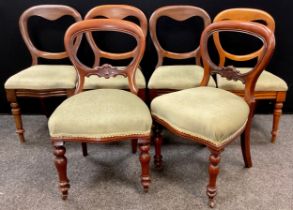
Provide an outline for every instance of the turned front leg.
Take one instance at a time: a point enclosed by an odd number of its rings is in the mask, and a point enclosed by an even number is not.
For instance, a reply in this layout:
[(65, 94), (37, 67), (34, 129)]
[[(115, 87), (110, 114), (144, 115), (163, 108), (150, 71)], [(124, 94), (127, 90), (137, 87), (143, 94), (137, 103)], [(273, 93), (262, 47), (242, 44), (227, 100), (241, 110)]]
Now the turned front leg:
[(139, 139), (138, 143), (139, 145), (140, 155), (139, 159), (140, 159), (142, 173), (141, 171), (141, 183), (143, 187), (145, 192), (147, 192), (151, 181), (150, 176), (149, 164), (150, 160), (149, 149), (150, 151), (150, 144), (149, 140), (145, 140)]
[(25, 142), (24, 135), (24, 131), (22, 121), (20, 108), (17, 102), (14, 102), (10, 104), (11, 108), (11, 111), (15, 121), (16, 128), (16, 132), (18, 135), (21, 143), (24, 143)]
[(282, 114), (283, 103), (281, 102), (276, 102), (275, 105), (273, 119), (273, 125), (271, 135), (272, 133), (272, 138), (271, 142), (274, 143), (275, 143), (277, 134), (278, 134), (278, 130), (279, 126), (280, 118)]
[(68, 189), (70, 188), (69, 181), (67, 177), (67, 160), (65, 156), (66, 150), (64, 146), (64, 144), (58, 145), (55, 144), (54, 146), (55, 164), (58, 174), (59, 178), (59, 186), (61, 193), (62, 199), (65, 200), (67, 199), (68, 195)]
[(211, 154), (209, 158), (210, 163), (209, 166), (209, 183), (207, 187), (207, 193), (209, 200), (209, 205), (211, 208), (215, 207), (215, 197), (217, 194), (217, 189), (216, 185), (217, 177), (219, 173), (220, 154), (220, 152), (218, 151), (211, 150)]

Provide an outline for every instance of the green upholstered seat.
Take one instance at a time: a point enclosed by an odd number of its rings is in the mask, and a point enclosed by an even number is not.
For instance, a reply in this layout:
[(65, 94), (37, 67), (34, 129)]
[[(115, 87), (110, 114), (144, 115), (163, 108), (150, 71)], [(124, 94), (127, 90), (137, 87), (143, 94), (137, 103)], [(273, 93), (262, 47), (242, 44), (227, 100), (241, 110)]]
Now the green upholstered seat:
[(137, 134), (144, 135), (150, 134), (152, 121), (149, 109), (143, 101), (135, 95), (128, 91), (113, 89), (98, 89), (83, 92), (66, 99), (53, 113), (50, 118), (48, 124), (51, 137), (56, 138), (60, 137), (75, 138), (79, 137), (84, 138), (97, 139), (118, 136), (125, 136)]
[(210, 87), (197, 87), (163, 95), (155, 98), (151, 104), (151, 111), (152, 115), (166, 122), (170, 126), (175, 129), (186, 134), (196, 137), (198, 137), (214, 145), (219, 146), (232, 139), (240, 130), (244, 128), (248, 119), (249, 111), (249, 105), (240, 97), (227, 91), (221, 89)]
[[(282, 79), (271, 73), (267, 71), (263, 71), (259, 77), (256, 84), (255, 91), (287, 91), (288, 87), (285, 81)], [(244, 84), (240, 81), (230, 81), (225, 78), (224, 78), (219, 75), (217, 75), (217, 77), (218, 87), (222, 89), (229, 90), (244, 90)], [(251, 70), (251, 68), (238, 68), (236, 69), (243, 73), (247, 72)]]
[[(74, 67), (70, 65), (34, 65), (12, 76), (6, 81), (5, 86), (6, 89), (31, 89), (35, 90), (54, 89), (72, 89), (75, 87), (76, 79), (76, 71)], [(128, 84), (128, 79), (122, 76), (118, 75), (118, 76), (107, 79), (95, 76), (87, 77), (85, 79), (84, 89), (112, 88), (115, 89), (129, 89)], [(136, 73), (136, 84), (139, 89), (144, 89), (146, 86), (146, 82), (143, 74), (139, 68)]]
[(6, 81), (5, 86), (6, 89), (30, 89), (34, 90), (55, 89), (71, 89), (75, 87), (76, 79), (76, 72), (73, 66), (69, 65), (35, 65), (21, 71), (18, 73), (12, 76)]
[[(104, 88), (123, 89), (129, 89), (128, 80), (128, 78), (126, 78), (120, 75), (117, 75), (119, 76), (108, 78), (110, 79), (101, 78), (96, 76), (86, 77), (85, 80), (84, 89), (93, 89)], [(141, 70), (138, 68), (136, 72), (136, 84), (139, 89), (143, 89), (146, 88), (146, 83), (145, 78)], [(121, 68), (123, 67), (119, 67), (117, 68)]]
[[(203, 69), (201, 66), (195, 65), (174, 65), (166, 66), (168, 65), (164, 66), (161, 66), (155, 69), (149, 81), (148, 86), (149, 89), (167, 89), (180, 90), (197, 87), (199, 86), (201, 81), (203, 77)], [(214, 80), (211, 78), (208, 85), (209, 86), (215, 87), (216, 86)]]

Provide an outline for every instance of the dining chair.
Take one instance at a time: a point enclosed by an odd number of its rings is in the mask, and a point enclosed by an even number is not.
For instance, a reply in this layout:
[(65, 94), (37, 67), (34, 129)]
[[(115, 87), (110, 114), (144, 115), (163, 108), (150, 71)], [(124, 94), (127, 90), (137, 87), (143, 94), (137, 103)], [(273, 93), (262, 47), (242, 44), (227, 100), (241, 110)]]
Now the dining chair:
[[(75, 22), (82, 20), (81, 15), (76, 10), (71, 7), (63, 5), (37, 5), (39, 6), (34, 6), (24, 11), (19, 20), (20, 31), (23, 39), (32, 57), (32, 65), (29, 67), (19, 72), (7, 79), (5, 83), (5, 87), (7, 99), (10, 104), (12, 113), (13, 114), (16, 126), (16, 132), (18, 135), (21, 143), (25, 143), (24, 130), (22, 122), (20, 107), (17, 100), (20, 97), (30, 97), (44, 99), (44, 98), (60, 96), (71, 96), (73, 93), (76, 80), (76, 73), (74, 67), (71, 65), (46, 65), (38, 63), (40, 58), (51, 60), (57, 60), (67, 58), (68, 56), (66, 52), (50, 52), (41, 50), (36, 47), (31, 39), (28, 25), (31, 17), (35, 16), (40, 17), (49, 21), (54, 21), (64, 16), (71, 16)], [(82, 39), (79, 36), (74, 44), (78, 45)]]
[[(273, 53), (275, 45), (275, 40), (273, 32), (261, 24), (241, 21), (222, 21), (213, 23), (206, 28), (201, 37), (200, 46), (201, 54), (204, 66), (204, 74), (200, 87), (187, 89), (157, 97), (151, 102), (151, 113), (154, 121), (161, 126), (165, 127), (176, 135), (186, 138), (207, 146), (210, 151), (209, 162), (209, 182), (207, 188), (207, 192), (210, 207), (215, 207), (215, 197), (217, 193), (216, 183), (219, 172), (220, 155), (226, 147), (228, 145), (241, 135), (241, 146), (245, 167), (250, 168), (252, 164), (250, 150), (250, 133), (251, 123), (255, 105), (255, 99), (254, 90), (257, 79), (268, 63)], [(211, 59), (208, 47), (208, 42), (213, 34), (222, 32), (237, 34), (239, 33), (258, 38), (263, 44), (259, 58), (256, 65), (249, 71), (244, 73), (239, 71), (233, 66), (219, 66)], [(211, 74), (217, 74), (230, 80), (238, 80), (245, 84), (244, 98), (243, 98), (223, 89), (207, 86)], [(162, 165), (161, 147), (162, 139), (160, 132), (156, 132), (155, 143), (155, 166), (161, 169)]]
[[(135, 18), (138, 22), (145, 36), (147, 36), (148, 31), (147, 24), (147, 19), (144, 13), (139, 9), (133, 6), (128, 5), (116, 4), (109, 5), (103, 5), (97, 6), (91, 9), (86, 15), (84, 19), (87, 20), (97, 18), (102, 18), (115, 19), (122, 20), (130, 17)], [(96, 77), (91, 77), (85, 78), (85, 82), (84, 89), (88, 90), (90, 89), (107, 88), (111, 88), (129, 90), (128, 80), (122, 76), (118, 76), (108, 79)], [(117, 59), (129, 58), (132, 52), (125, 52), (123, 57), (119, 54), (106, 52), (100, 49), (97, 45), (94, 38), (92, 33), (87, 33), (86, 36), (88, 41), (95, 53), (95, 59), (94, 66), (99, 66), (101, 58), (104, 58), (113, 60)], [(138, 96), (144, 100), (145, 100), (146, 94), (146, 81), (140, 67), (138, 67), (135, 77), (137, 86), (139, 87)], [(136, 154), (137, 148), (137, 140), (133, 139), (131, 143), (132, 145), (132, 152)], [(122, 66), (118, 68), (123, 68)]]
[[(66, 50), (72, 62), (78, 73), (78, 79), (74, 95), (67, 99), (54, 111), (49, 120), (48, 124), (51, 140), (54, 147), (55, 163), (59, 176), (59, 185), (63, 200), (67, 198), (69, 186), (69, 181), (67, 177), (67, 160), (65, 156), (65, 142), (106, 143), (117, 141), (125, 141), (131, 139), (138, 139), (140, 154), (140, 160), (142, 169), (141, 178), (141, 182), (145, 191), (147, 191), (150, 183), (149, 168), (150, 154), (149, 156), (152, 120), (149, 109), (142, 99), (137, 96), (138, 88), (135, 79), (137, 68), (143, 56), (145, 48), (145, 36), (141, 28), (135, 24), (128, 21), (113, 19), (93, 19), (91, 20), (85, 20), (74, 24), (67, 30), (64, 40)], [(130, 36), (136, 41), (137, 45), (128, 55), (133, 58), (129, 65), (121, 69), (113, 66), (108, 63), (98, 66), (90, 67), (81, 62), (77, 55), (78, 49), (73, 46), (74, 39), (78, 36), (93, 31), (99, 32), (104, 31), (113, 32)], [(99, 89), (84, 91), (85, 77), (94, 76), (103, 77), (107, 79), (120, 75), (128, 79), (130, 91), (115, 89)], [(124, 53), (121, 53), (120, 58), (124, 58)], [(97, 52), (97, 48), (92, 52)], [(116, 55), (117, 60), (119, 55)], [(110, 52), (107, 56), (111, 55)]]
[[(280, 118), (281, 117), (283, 104), (286, 99), (286, 95), (288, 87), (285, 81), (281, 78), (275, 75), (268, 71), (264, 70), (257, 81), (254, 93), (256, 100), (272, 100), (275, 102), (274, 109), (273, 120), (273, 124), (271, 134), (272, 136), (271, 141), (275, 143), (278, 131)], [(247, 8), (233, 8), (221, 12), (215, 17), (214, 22), (217, 22), (227, 20), (235, 20), (257, 22), (261, 23), (267, 26), (270, 30), (275, 31), (275, 22), (272, 16), (263, 10)], [(225, 50), (221, 43), (220, 37), (216, 34), (214, 34), (215, 44), (220, 56), (220, 60), (219, 64), (221, 67), (225, 65), (226, 60), (230, 59), (237, 60), (241, 60), (249, 58), (252, 59), (258, 59), (261, 55), (261, 49), (258, 50), (248, 55), (243, 56), (230, 53)], [(241, 82), (229, 81), (226, 79), (218, 76), (217, 81), (218, 87), (232, 92), (243, 97), (244, 93), (244, 86)], [(236, 68), (241, 72), (245, 72), (250, 68), (241, 67)]]
[[(149, 80), (148, 85), (148, 91), (149, 101), (158, 96), (167, 93), (199, 86), (203, 75), (203, 68), (201, 67), (199, 46), (195, 46), (194, 50), (187, 52), (175, 52), (165, 49), (172, 43), (161, 43), (158, 37), (158, 31), (161, 29), (158, 27), (158, 23), (164, 16), (180, 23), (184, 22), (191, 18), (197, 17), (203, 21), (203, 26), (206, 27), (211, 23), (210, 17), (206, 11), (198, 7), (186, 5), (174, 5), (170, 6), (164, 6), (154, 11), (149, 20), (149, 28), (152, 41), (157, 51), (158, 61), (156, 67)], [(176, 60), (193, 59), (196, 61), (196, 65), (164, 65), (165, 58)], [(212, 78), (207, 85), (215, 87), (216, 85)]]

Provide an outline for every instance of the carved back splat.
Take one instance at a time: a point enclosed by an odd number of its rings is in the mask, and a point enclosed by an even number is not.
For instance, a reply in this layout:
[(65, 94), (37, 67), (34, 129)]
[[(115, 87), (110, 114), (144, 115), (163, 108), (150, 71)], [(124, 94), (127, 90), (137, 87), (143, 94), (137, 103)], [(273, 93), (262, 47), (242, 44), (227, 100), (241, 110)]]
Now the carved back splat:
[(198, 64), (200, 65), (199, 46), (194, 50), (189, 52), (181, 53), (172, 52), (167, 50), (163, 48), (159, 42), (157, 35), (157, 23), (160, 17), (166, 16), (173, 19), (177, 21), (184, 21), (192, 17), (201, 17), (204, 23), (204, 27), (208, 26), (212, 22), (207, 12), (200, 8), (192, 6), (184, 5), (173, 5), (171, 6), (165, 6), (158, 9), (151, 15), (149, 24), (150, 26), (150, 34), (153, 42), (157, 51), (158, 57), (158, 62), (156, 67), (162, 66), (164, 58), (178, 59), (182, 59), (195, 58)]
[[(267, 65), (273, 53), (275, 46), (275, 40), (274, 33), (269, 29), (265, 26), (257, 23), (238, 21), (222, 21), (220, 22), (213, 23), (206, 28), (203, 33), (201, 39), (200, 44), (200, 48), (203, 61), (204, 65), (204, 77), (201, 83), (201, 86), (206, 86), (208, 83), (211, 74), (217, 73), (226, 78), (230, 80), (239, 80), (245, 83), (245, 98), (246, 102), (250, 105), (254, 99), (254, 90), (256, 82), (259, 76), (264, 69)], [(258, 38), (263, 42), (262, 53), (259, 58), (257, 63), (254, 68), (250, 71), (244, 74), (239, 73), (235, 68), (230, 66), (226, 67), (222, 67), (214, 64), (209, 55), (208, 47), (208, 43), (209, 37), (215, 33), (219, 33), (223, 31), (236, 32), (240, 33), (244, 33)]]
[[(245, 8), (235, 8), (231, 9), (228, 9), (221, 12), (216, 16), (213, 22), (216, 22), (230, 20), (235, 20), (251, 22), (261, 22), (265, 24), (268, 28), (274, 32), (275, 28), (275, 22), (272, 16), (266, 12), (262, 10), (257, 9)], [(225, 50), (222, 46), (220, 40), (219, 34), (215, 33), (213, 36), (215, 44), (220, 56), (220, 61), (219, 65), (224, 67), (226, 58), (237, 61), (247, 61), (255, 58), (259, 58), (262, 54), (262, 48), (257, 50), (257, 51), (244, 55), (236, 55), (226, 51)]]
[[(145, 36), (141, 28), (135, 24), (128, 21), (113, 19), (94, 19), (90, 20), (85, 20), (74, 24), (66, 31), (65, 38), (65, 47), (71, 61), (77, 70), (78, 72), (78, 81), (75, 93), (81, 92), (83, 88), (85, 78), (94, 75), (106, 78), (114, 77), (118, 75), (121, 75), (125, 77), (128, 77), (129, 87), (132, 93), (137, 94), (138, 89), (135, 83), (135, 72), (143, 56), (145, 48)], [(104, 64), (103, 66), (89, 67), (85, 65), (78, 59), (77, 54), (78, 49), (74, 47), (73, 43), (75, 38), (84, 33), (95, 31), (111, 31), (128, 34), (136, 39), (137, 45), (130, 55), (133, 59), (129, 65), (123, 69), (119, 69), (108, 64)]]
[[(38, 64), (38, 59), (39, 57), (49, 59), (62, 59), (68, 57), (67, 53), (65, 51), (63, 52), (58, 52), (54, 53), (50, 52), (42, 51), (36, 48), (30, 38), (28, 30), (28, 21), (30, 17), (34, 16), (38, 16), (51, 21), (55, 21), (64, 16), (69, 16), (73, 17), (76, 22), (81, 21), (82, 19), (81, 15), (74, 9), (68, 6), (62, 5), (37, 5), (39, 6), (35, 6), (31, 7), (25, 11), (24, 11), (19, 20), (19, 25), (22, 37), (23, 37), (25, 43), (29, 50), (32, 57), (32, 65), (34, 65)], [(77, 47), (80, 43), (81, 39), (81, 37), (77, 37), (75, 44)]]
[[(147, 19), (144, 13), (139, 9), (135, 7), (129, 5), (125, 5), (116, 4), (112, 5), (105, 5), (97, 6), (92, 9), (86, 14), (85, 19), (86, 20), (93, 19), (97, 17), (101, 17), (111, 19), (115, 19), (122, 20), (128, 17), (134, 17), (139, 21), (139, 25), (146, 37), (147, 35)], [(100, 58), (117, 59), (124, 59), (131, 58), (133, 51), (121, 53), (112, 53), (106, 52), (100, 49), (97, 45), (92, 35), (92, 33), (86, 33), (86, 36), (91, 47), (95, 54), (95, 61), (94, 66), (98, 66), (100, 62)]]

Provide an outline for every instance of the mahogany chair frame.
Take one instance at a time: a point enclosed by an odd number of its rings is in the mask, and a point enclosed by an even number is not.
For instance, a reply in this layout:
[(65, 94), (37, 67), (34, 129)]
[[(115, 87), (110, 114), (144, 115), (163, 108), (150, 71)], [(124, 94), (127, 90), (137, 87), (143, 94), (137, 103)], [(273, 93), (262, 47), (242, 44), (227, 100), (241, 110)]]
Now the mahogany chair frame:
[[(157, 34), (157, 24), (158, 20), (162, 17), (168, 17), (174, 20), (181, 22), (189, 19), (193, 17), (199, 17), (203, 20), (204, 28), (208, 26), (211, 22), (211, 19), (208, 13), (204, 10), (198, 7), (187, 5), (174, 5), (170, 6), (165, 6), (158, 9), (153, 12), (150, 18), (149, 25), (149, 29), (152, 41), (156, 49), (158, 57), (158, 61), (156, 67), (157, 68), (163, 65), (164, 58), (168, 58), (177, 60), (181, 60), (191, 58), (195, 58), (196, 64), (201, 66), (199, 45), (193, 50), (188, 52), (182, 53), (175, 52), (169, 51), (163, 48), (159, 41)], [(179, 90), (167, 89), (149, 89), (148, 92), (149, 101), (158, 96), (164, 94), (173, 92)]]
[[(270, 29), (274, 32), (275, 30), (275, 22), (273, 17), (265, 11), (257, 9), (245, 8), (234, 8), (232, 9), (228, 9), (221, 12), (216, 16), (213, 22), (225, 21), (226, 20), (231, 20), (248, 21), (253, 22), (260, 21)], [(256, 91), (254, 92), (256, 100), (274, 100), (275, 102), (273, 118), (273, 122), (271, 134), (272, 135), (271, 142), (275, 143), (278, 132), (280, 119), (282, 112), (283, 103), (285, 102), (286, 98), (286, 91)], [(225, 51), (221, 44), (220, 39), (218, 34), (214, 34), (214, 38), (216, 47), (219, 53), (220, 59), (219, 65), (224, 67), (226, 58), (238, 61), (242, 61), (249, 60), (260, 57), (262, 49), (256, 51), (247, 55), (235, 55)], [(242, 90), (238, 91), (234, 90), (228, 90), (240, 96), (244, 96), (244, 91)]]
[[(148, 29), (148, 22), (146, 17), (144, 13), (139, 9), (133, 6), (128, 5), (116, 4), (110, 5), (103, 5), (97, 6), (91, 9), (86, 15), (84, 19), (86, 20), (93, 19), (97, 17), (101, 17), (109, 19), (114, 19), (123, 20), (128, 17), (135, 17), (139, 21), (139, 25), (144, 33), (145, 37), (147, 37)], [(94, 51), (95, 57), (94, 67), (99, 66), (101, 58), (114, 59), (126, 59), (131, 57), (133, 52), (132, 51), (128, 52), (120, 53), (112, 53), (106, 52), (100, 49), (97, 45), (91, 33), (86, 33), (87, 40), (91, 47)], [(138, 95), (142, 100), (146, 101), (146, 89), (139, 89)], [(132, 152), (136, 154), (137, 148), (137, 140), (132, 140)], [(84, 144), (84, 154), (86, 154), (86, 147)]]
[[(128, 21), (113, 19), (93, 19), (91, 20), (86, 20), (73, 24), (67, 31), (64, 39), (66, 51), (67, 51), (70, 59), (78, 72), (78, 82), (74, 94), (79, 94), (83, 89), (85, 78), (94, 75), (108, 79), (115, 76), (120, 75), (128, 78), (130, 91), (137, 97), (138, 89), (135, 83), (135, 73), (143, 56), (145, 48), (145, 36), (141, 28), (135, 24)], [(105, 64), (101, 66), (89, 67), (80, 62), (76, 54), (78, 50), (74, 47), (73, 43), (75, 38), (83, 33), (93, 32), (94, 31), (113, 31), (127, 34), (136, 39), (137, 47), (129, 54), (133, 59), (129, 65), (124, 70), (120, 70), (108, 64)], [(150, 133), (147, 135), (136, 134), (125, 136), (116, 136), (97, 139), (91, 138), (79, 138), (81, 137), (71, 138), (63, 137), (57, 138), (51, 137), (52, 143), (55, 149), (53, 154), (56, 156), (55, 163), (59, 177), (59, 185), (62, 195), (62, 199), (67, 199), (69, 186), (69, 181), (67, 177), (67, 160), (65, 156), (66, 151), (64, 146), (65, 142), (100, 143), (105, 143), (117, 141), (123, 141), (131, 139), (138, 139), (138, 141), (140, 152), (140, 160), (142, 169), (141, 180), (142, 185), (145, 191), (147, 191), (150, 183), (149, 168), (150, 154), (149, 156), (150, 144)], [(111, 58), (111, 52), (106, 55)]]
[[(215, 197), (217, 193), (216, 181), (219, 173), (220, 154), (224, 151), (225, 147), (235, 140), (239, 136), (241, 135), (241, 149), (246, 168), (252, 167), (252, 164), (250, 150), (250, 130), (255, 104), (255, 97), (254, 90), (257, 79), (269, 62), (274, 50), (275, 44), (275, 40), (273, 32), (261, 24), (241, 21), (220, 21), (222, 22), (211, 23), (204, 31), (201, 37), (200, 46), (201, 54), (204, 66), (204, 76), (200, 86), (207, 86), (211, 74), (219, 74), (229, 80), (240, 80), (245, 84), (244, 99), (250, 108), (250, 112), (246, 126), (238, 131), (231, 139), (220, 146), (216, 146), (216, 145), (194, 136), (179, 131), (160, 118), (153, 116), (153, 118), (158, 125), (156, 130), (155, 147), (155, 156), (154, 161), (157, 168), (162, 168), (162, 161), (161, 148), (162, 138), (159, 127), (161, 125), (177, 135), (194, 141), (207, 146), (211, 153), (209, 159), (209, 182), (207, 188), (207, 195), (209, 199), (209, 207), (215, 207)], [(243, 74), (236, 70), (236, 68), (232, 66), (222, 67), (213, 63), (209, 55), (208, 48), (208, 43), (209, 37), (216, 33), (221, 32), (226, 31), (244, 33), (251, 35), (260, 39), (263, 43), (262, 52), (256, 65), (250, 72)]]
[[(68, 6), (62, 5), (37, 5), (30, 8), (23, 12), (19, 20), (19, 25), (21, 34), (24, 41), (31, 55), (32, 59), (32, 66), (38, 64), (38, 59), (42, 58), (54, 60), (67, 58), (68, 56), (66, 52), (48, 52), (37, 49), (31, 40), (29, 36), (28, 23), (30, 17), (34, 16), (38, 16), (51, 21), (54, 21), (64, 16), (69, 16), (73, 17), (76, 22), (82, 20), (81, 15), (74, 9)], [(66, 96), (68, 97), (72, 95), (75, 89), (44, 89), (40, 90), (22, 89), (6, 89), (6, 93), (7, 99), (10, 104), (12, 113), (13, 114), (16, 126), (16, 132), (18, 135), (21, 143), (25, 142), (24, 134), (24, 130), (22, 122), (20, 107), (17, 101), (17, 97), (24, 97), (41, 98), (41, 103), (44, 98), (60, 96)], [(78, 37), (74, 45), (79, 45), (82, 37)]]

